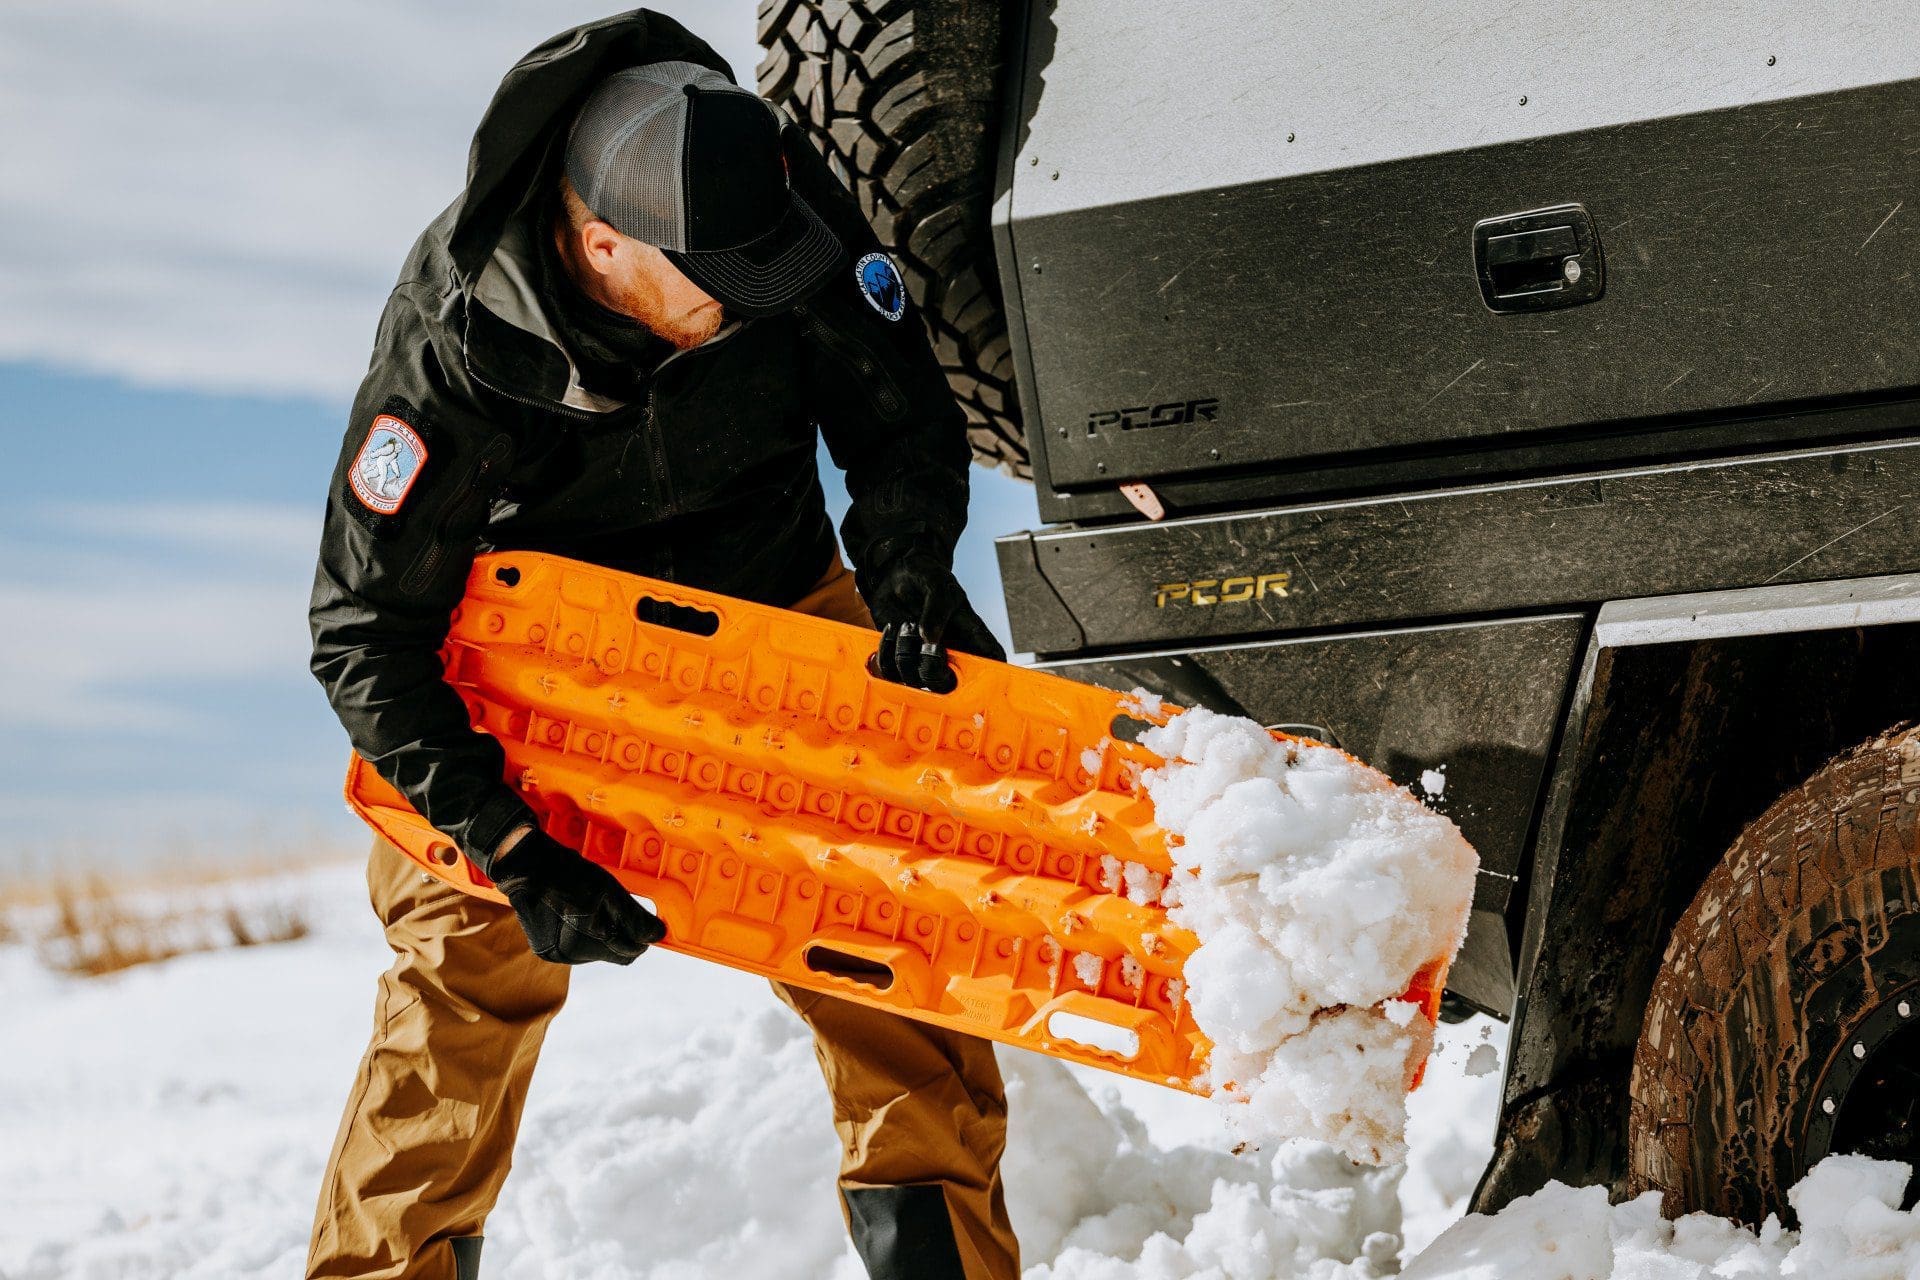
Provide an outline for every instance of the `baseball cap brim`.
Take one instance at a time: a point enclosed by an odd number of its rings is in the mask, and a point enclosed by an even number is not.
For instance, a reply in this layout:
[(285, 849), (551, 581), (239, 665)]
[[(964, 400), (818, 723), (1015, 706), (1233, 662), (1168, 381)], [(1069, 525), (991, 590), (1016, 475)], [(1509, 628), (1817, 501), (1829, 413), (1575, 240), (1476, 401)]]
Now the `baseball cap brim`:
[(668, 259), (694, 283), (733, 312), (749, 317), (764, 317), (783, 313), (821, 287), (846, 255), (841, 241), (797, 193), (791, 193), (787, 210), (772, 230), (743, 246), (729, 250), (686, 253), (663, 249)]

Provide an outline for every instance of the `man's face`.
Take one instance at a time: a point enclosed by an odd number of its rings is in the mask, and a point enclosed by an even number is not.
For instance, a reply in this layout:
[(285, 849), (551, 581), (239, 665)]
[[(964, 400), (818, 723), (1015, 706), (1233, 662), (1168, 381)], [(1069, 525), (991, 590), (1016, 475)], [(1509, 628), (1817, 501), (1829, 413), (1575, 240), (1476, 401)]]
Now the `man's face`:
[(722, 306), (679, 271), (658, 248), (623, 235), (604, 222), (593, 220), (573, 233), (575, 253), (566, 255), (578, 263), (573, 273), (585, 290), (600, 304), (640, 322), (678, 349), (700, 346), (717, 332), (723, 320)]

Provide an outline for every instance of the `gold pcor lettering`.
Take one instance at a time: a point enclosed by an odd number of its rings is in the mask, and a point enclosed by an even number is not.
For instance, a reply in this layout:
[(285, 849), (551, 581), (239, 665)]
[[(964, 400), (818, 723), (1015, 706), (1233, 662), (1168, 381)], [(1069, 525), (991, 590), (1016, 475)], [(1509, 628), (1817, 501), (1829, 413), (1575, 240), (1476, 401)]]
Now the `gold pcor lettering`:
[(1292, 578), (1288, 570), (1270, 573), (1230, 577), (1223, 580), (1211, 579), (1157, 584), (1155, 598), (1156, 608), (1165, 608), (1170, 603), (1184, 602), (1201, 607), (1258, 600), (1268, 596), (1287, 597)]

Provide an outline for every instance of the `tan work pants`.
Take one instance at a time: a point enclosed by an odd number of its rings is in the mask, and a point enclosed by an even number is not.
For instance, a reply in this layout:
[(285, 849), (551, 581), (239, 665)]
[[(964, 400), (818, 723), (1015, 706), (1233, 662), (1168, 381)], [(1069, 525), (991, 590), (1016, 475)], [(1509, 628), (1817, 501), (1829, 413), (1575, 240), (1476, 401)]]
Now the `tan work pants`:
[[(369, 893), (396, 959), (380, 980), (372, 1040), (359, 1068), (323, 1181), (307, 1267), (308, 1278), (464, 1280), (483, 1225), (507, 1175), (517, 1128), (545, 1030), (567, 996), (570, 968), (535, 958), (510, 909), (457, 891), (424, 873), (385, 841), (376, 841), (369, 863)], [(1005, 1138), (1005, 1093), (990, 1043), (776, 982), (775, 991), (812, 1028), (841, 1143), (842, 1208), (857, 1246), (876, 1280), (1011, 1280), (1018, 1275), (1017, 1246), (1006, 1214), (998, 1165)], [(794, 610), (871, 627), (845, 567), (837, 565)]]

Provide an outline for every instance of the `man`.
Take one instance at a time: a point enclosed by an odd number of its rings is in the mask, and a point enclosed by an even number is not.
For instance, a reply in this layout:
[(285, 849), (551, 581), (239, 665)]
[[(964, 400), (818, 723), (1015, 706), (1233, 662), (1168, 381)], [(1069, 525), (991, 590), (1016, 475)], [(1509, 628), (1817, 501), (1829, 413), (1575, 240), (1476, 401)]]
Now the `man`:
[[(884, 630), (876, 659), (882, 676), (937, 690), (951, 686), (943, 645), (1003, 657), (950, 573), (967, 494), (965, 429), (894, 269), (848, 195), (804, 138), (758, 97), (734, 87), (719, 56), (671, 20), (642, 11), (567, 31), (533, 51), (507, 74), (474, 138), (466, 190), (419, 238), (386, 309), (334, 477), (311, 609), (315, 670), (358, 751), (503, 889), (511, 910), (452, 891), (376, 841), (368, 884), (397, 960), (381, 980), (375, 1026), (325, 1176), (308, 1266), (309, 1277), (474, 1277), (483, 1222), (507, 1173), (513, 1138), (544, 1030), (566, 997), (568, 965), (598, 958), (626, 965), (664, 930), (604, 869), (547, 836), (503, 776), (499, 744), (474, 730), (435, 656), (478, 549), (543, 550)], [(856, 1246), (875, 1280), (977, 1280), (1018, 1274), (998, 1173), (1005, 1098), (989, 1044), (795, 988), (779, 991), (814, 1031), (842, 1142), (841, 1200)], [(842, 533), (856, 571), (840, 565), (814, 465), (816, 422), (854, 500)]]

